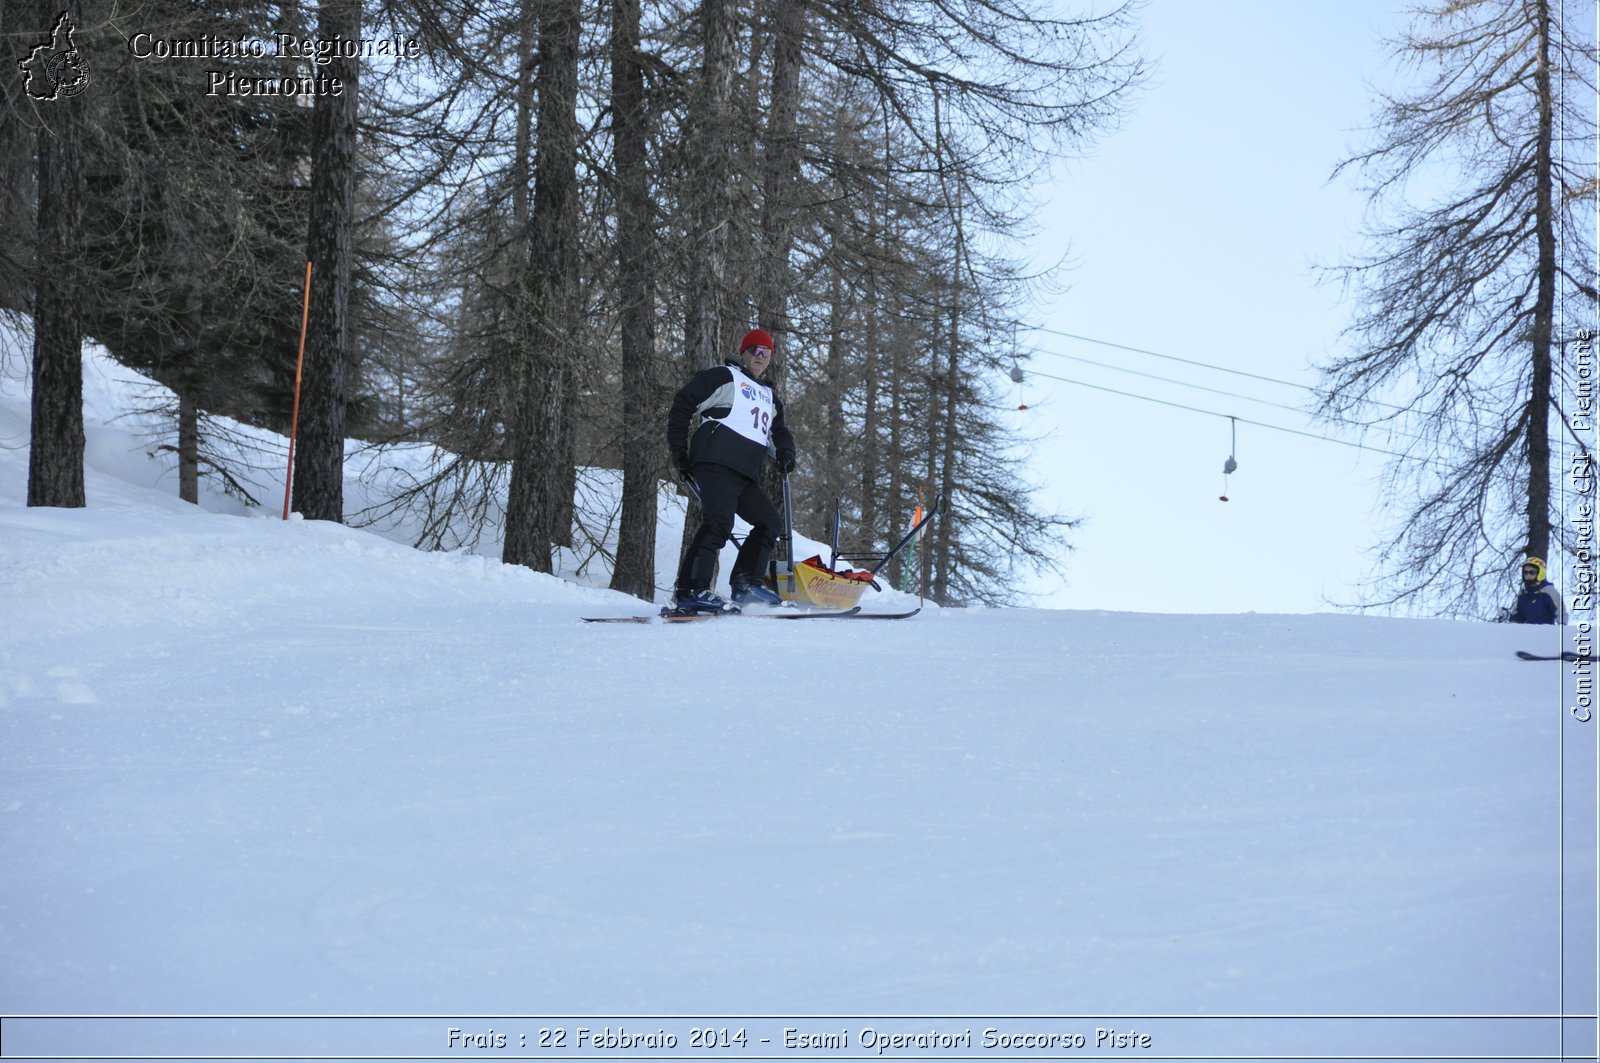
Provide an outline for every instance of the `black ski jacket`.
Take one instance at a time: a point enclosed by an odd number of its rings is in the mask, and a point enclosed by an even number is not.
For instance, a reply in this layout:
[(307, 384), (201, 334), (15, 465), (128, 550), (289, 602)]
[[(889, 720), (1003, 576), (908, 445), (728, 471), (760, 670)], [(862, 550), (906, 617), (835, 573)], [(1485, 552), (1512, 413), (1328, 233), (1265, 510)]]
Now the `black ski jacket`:
[[(674, 395), (667, 418), (667, 444), (675, 462), (686, 455), (689, 464), (711, 463), (729, 467), (754, 480), (759, 480), (767, 454), (794, 456), (795, 442), (784, 421), (783, 405), (775, 394), (772, 399), (773, 415), (769, 431), (770, 442), (765, 446), (727, 427), (723, 422), (731, 414), (733, 390), (743, 382), (752, 382), (737, 358), (731, 358), (723, 365), (698, 372)], [(691, 421), (697, 415), (702, 419), (691, 440), (689, 433)]]

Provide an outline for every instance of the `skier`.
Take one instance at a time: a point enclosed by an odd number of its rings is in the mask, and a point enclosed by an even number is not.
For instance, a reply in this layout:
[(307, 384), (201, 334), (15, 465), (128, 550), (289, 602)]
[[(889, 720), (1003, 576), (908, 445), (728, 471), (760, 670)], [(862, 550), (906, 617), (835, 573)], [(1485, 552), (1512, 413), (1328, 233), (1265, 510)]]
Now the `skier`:
[[(784, 422), (783, 407), (763, 378), (773, 354), (771, 334), (758, 328), (744, 335), (738, 356), (696, 374), (675, 394), (667, 417), (667, 442), (675, 469), (697, 494), (703, 517), (679, 567), (673, 610), (679, 614), (738, 612), (738, 604), (781, 604), (781, 599), (763, 583), (763, 575), (783, 517), (758, 484), (769, 452), (785, 476), (796, 467), (796, 445)], [(739, 551), (730, 576), (731, 603), (712, 592), (718, 552), (731, 536), (735, 514), (752, 526)], [(691, 419), (701, 418), (691, 440)]]
[(1547, 573), (1545, 562), (1538, 557), (1528, 557), (1522, 565), (1523, 588), (1517, 599), (1514, 607), (1502, 610), (1500, 619), (1506, 622), (1532, 624), (1565, 624), (1566, 618), (1562, 599), (1557, 588), (1545, 578)]

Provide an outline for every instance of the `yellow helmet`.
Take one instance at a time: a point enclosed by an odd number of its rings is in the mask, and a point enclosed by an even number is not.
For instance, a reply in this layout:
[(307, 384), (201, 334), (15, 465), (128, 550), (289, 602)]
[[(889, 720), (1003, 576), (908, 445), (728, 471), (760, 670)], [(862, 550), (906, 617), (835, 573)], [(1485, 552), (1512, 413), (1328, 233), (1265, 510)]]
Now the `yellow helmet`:
[(1541, 582), (1547, 578), (1547, 568), (1544, 560), (1537, 557), (1527, 557), (1523, 563), (1523, 568), (1530, 566), (1534, 567), (1536, 571), (1535, 580)]

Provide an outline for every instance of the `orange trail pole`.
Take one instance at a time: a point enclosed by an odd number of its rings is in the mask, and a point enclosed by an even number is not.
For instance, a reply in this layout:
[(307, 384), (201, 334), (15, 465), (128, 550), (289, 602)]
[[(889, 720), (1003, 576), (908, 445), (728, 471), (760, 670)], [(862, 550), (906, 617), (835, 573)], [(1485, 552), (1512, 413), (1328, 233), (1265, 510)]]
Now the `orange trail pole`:
[[(919, 536), (914, 545), (917, 561), (920, 569), (918, 582), (919, 600), (919, 608), (923, 607), (929, 575), (929, 564), (930, 556), (924, 546), (923, 536)], [(917, 512), (919, 520), (923, 511), (923, 488), (919, 485)], [(935, 507), (939, 506), (942, 494), (935, 499)]]
[(297, 433), (303, 363), (309, 312), (309, 295), (312, 271), (312, 263), (308, 259), (306, 266), (303, 307), (295, 381), (295, 386), (289, 443), (283, 514), (284, 521), (289, 520), (295, 448)]

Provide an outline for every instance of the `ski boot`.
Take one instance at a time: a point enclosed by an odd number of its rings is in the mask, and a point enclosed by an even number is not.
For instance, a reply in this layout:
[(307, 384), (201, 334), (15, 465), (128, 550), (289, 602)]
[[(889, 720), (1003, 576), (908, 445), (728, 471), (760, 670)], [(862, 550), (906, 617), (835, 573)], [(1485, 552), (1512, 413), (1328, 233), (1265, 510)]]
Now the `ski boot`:
[(662, 610), (662, 616), (679, 616), (736, 614), (740, 612), (737, 606), (708, 590), (700, 590), (685, 594), (680, 594), (675, 599), (673, 605)]
[(786, 604), (780, 596), (763, 584), (759, 583), (752, 584), (736, 583), (731, 586), (732, 601), (741, 606), (750, 605), (774, 608), (781, 607)]

